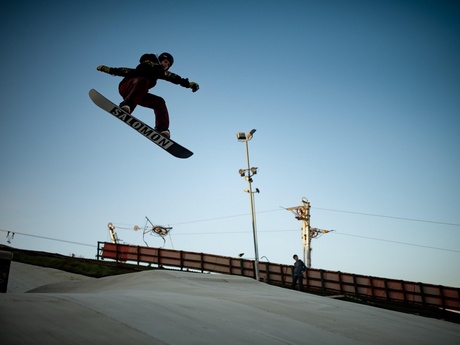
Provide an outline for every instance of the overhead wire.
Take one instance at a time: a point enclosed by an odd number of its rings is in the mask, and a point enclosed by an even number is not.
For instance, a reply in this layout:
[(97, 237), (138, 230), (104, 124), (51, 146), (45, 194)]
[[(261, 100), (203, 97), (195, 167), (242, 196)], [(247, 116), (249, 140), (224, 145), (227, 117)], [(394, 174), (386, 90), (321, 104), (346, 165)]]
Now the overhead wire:
[(31, 234), (23, 233), (15, 231), (0, 229), (0, 231), (6, 232), (8, 234), (20, 235), (37, 238), (43, 239), (60, 242), (73, 244), (96, 248), (97, 246), (79, 242), (66, 240), (43, 236)]
[(344, 236), (347, 236), (361, 238), (371, 240), (386, 242), (404, 245), (424, 248), (433, 249), (444, 251), (448, 251), (453, 252), (460, 253), (460, 250), (458, 250), (443, 248), (431, 246), (417, 244), (391, 240), (377, 238), (365, 236), (348, 234), (339, 232), (336, 232), (336, 234)]
[(366, 213), (350, 211), (347, 211), (332, 209), (315, 207), (311, 207), (314, 209), (323, 210), (334, 212), (338, 212), (350, 214), (363, 215), (367, 216), (385, 218), (401, 220), (419, 222), (436, 224), (452, 226), (456, 226), (460, 227), (460, 224), (456, 223), (442, 222), (438, 221), (426, 220), (410, 218), (402, 217), (391, 216), (375, 214)]
[[(350, 214), (363, 215), (373, 217), (387, 218), (392, 219), (408, 221), (427, 223), (443, 225), (460, 227), (460, 223), (453, 223), (437, 221), (412, 218), (393, 216), (375, 214), (359, 212), (333, 209), (316, 207), (311, 207), (312, 209), (323, 210), (333, 212), (337, 212)], [(250, 215), (250, 213), (246, 213), (240, 214), (233, 215), (202, 219), (185, 221), (171, 224), (172, 225), (180, 225), (211, 221), (246, 216)], [(280, 205), (280, 209), (276, 209), (261, 211), (257, 211), (256, 214), (275, 212), (287, 209), (281, 206)]]
[[(374, 217), (386, 218), (400, 220), (435, 224), (460, 227), (460, 224), (456, 223), (445, 222), (402, 217), (384, 215), (350, 211), (316, 207), (311, 207), (313, 209), (359, 215)], [(457, 250), (428, 246), (396, 241), (356, 235), (348, 234), (339, 231), (335, 231), (336, 234), (347, 236), (358, 237), (367, 239), (414, 246), (440, 250), (454, 252), (460, 252)], [(96, 247), (96, 246), (85, 243), (43, 236), (11, 231), (0, 229), (0, 231), (3, 231), (9, 234), (17, 234), (32, 237), (55, 241), (91, 247)], [(213, 221), (250, 215), (250, 213), (241, 214), (193, 220), (170, 224), (175, 226), (202, 222)], [(247, 231), (234, 231), (230, 232), (207, 232), (195, 233), (192, 235), (216, 235), (232, 233), (232, 234), (239, 233), (246, 233)], [(275, 209), (255, 212), (258, 214), (276, 212), (287, 208), (281, 207), (279, 209)], [(127, 224), (122, 224), (123, 226), (117, 226), (118, 229), (131, 230), (137, 226), (130, 226)], [(263, 232), (298, 231), (298, 230), (263, 230), (259, 232)]]

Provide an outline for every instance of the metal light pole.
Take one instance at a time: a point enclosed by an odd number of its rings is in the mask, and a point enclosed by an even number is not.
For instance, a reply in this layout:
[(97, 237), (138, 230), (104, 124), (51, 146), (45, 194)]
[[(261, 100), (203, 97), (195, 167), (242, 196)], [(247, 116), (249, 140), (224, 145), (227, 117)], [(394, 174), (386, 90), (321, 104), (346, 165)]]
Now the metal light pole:
[(254, 197), (254, 193), (259, 193), (258, 187), (253, 193), (252, 186), (252, 176), (257, 173), (257, 168), (251, 167), (250, 166), (249, 158), (248, 141), (252, 139), (252, 137), (256, 130), (252, 129), (249, 133), (245, 134), (244, 132), (237, 132), (237, 138), (238, 140), (245, 143), (246, 149), (247, 169), (239, 169), (240, 176), (245, 178), (248, 182), (249, 188), (244, 191), (250, 194), (250, 203), (252, 219), (253, 236), (254, 240), (255, 262), (255, 277), (258, 282), (259, 280), (259, 263), (258, 244), (256, 222), (256, 218)]

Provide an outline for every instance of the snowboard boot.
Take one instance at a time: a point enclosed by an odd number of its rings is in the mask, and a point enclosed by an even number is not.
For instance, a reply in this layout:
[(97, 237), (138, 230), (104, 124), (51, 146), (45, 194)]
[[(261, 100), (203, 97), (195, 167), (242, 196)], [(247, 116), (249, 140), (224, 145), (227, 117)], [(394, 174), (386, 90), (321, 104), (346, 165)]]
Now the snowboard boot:
[(168, 129), (164, 130), (160, 130), (156, 128), (155, 127), (155, 131), (159, 132), (161, 134), (167, 138), (170, 139), (170, 131)]
[(120, 103), (119, 107), (123, 110), (129, 114), (131, 114), (131, 109), (128, 105), (123, 102), (121, 103)]

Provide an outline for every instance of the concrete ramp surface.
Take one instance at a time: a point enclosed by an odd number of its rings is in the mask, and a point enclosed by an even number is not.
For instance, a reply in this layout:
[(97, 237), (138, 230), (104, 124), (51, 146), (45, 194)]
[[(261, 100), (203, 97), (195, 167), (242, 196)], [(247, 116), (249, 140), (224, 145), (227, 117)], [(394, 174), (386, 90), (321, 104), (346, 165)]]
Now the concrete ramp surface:
[[(51, 283), (34, 288), (26, 293), (13, 291), (0, 295), (0, 333), (2, 344), (188, 344), (353, 344), (460, 344), (460, 325), (454, 323), (365, 306), (280, 288), (242, 277), (174, 271), (155, 270), (96, 279), (73, 275), (53, 277)], [(28, 279), (18, 277), (28, 271), (31, 278), (39, 267), (13, 264), (11, 268), (10, 277), (12, 283)], [(56, 270), (46, 269), (46, 273), (40, 271), (41, 283), (48, 273), (52, 277)]]

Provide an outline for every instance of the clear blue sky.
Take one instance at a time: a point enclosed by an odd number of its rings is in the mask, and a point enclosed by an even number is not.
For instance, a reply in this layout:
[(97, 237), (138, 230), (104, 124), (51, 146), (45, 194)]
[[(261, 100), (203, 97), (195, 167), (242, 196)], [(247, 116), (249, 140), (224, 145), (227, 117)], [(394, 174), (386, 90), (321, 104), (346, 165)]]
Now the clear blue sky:
[[(245, 145), (237, 141), (235, 132), (258, 129), (249, 145), (251, 165), (260, 168), (252, 184), (262, 192), (255, 195), (260, 256), (279, 263), (291, 264), (293, 253), (302, 254), (301, 223), (282, 207), (300, 206), (302, 196), (311, 200), (311, 226), (335, 231), (313, 240), (312, 266), (316, 268), (460, 287), (460, 4), (455, 1), (384, 1), (132, 1), (42, 1), (35, 3), (19, 1), (4, 3), (0, 27), (2, 39), (0, 155), (1, 163), (0, 204), (0, 244), (7, 244), (6, 231), (16, 232), (11, 246), (95, 258), (97, 241), (110, 241), (106, 223), (115, 223), (119, 238), (128, 243), (143, 245), (141, 233), (130, 230), (136, 225), (144, 227), (146, 215), (156, 224), (173, 226), (164, 248), (236, 256), (244, 251), (246, 259), (254, 257), (249, 199), (246, 181), (238, 175), (238, 169), (246, 167)], [(167, 154), (93, 104), (87, 94), (93, 87), (117, 103), (121, 100), (117, 90), (119, 78), (95, 71), (98, 65), (134, 67), (142, 53), (172, 52), (176, 61), (171, 71), (201, 84), (198, 93), (162, 81), (151, 91), (165, 98), (170, 112), (172, 137), (196, 153), (188, 160), (179, 160)], [(153, 112), (138, 107), (134, 115), (153, 125)], [(149, 246), (163, 246), (162, 239), (148, 236)]]

